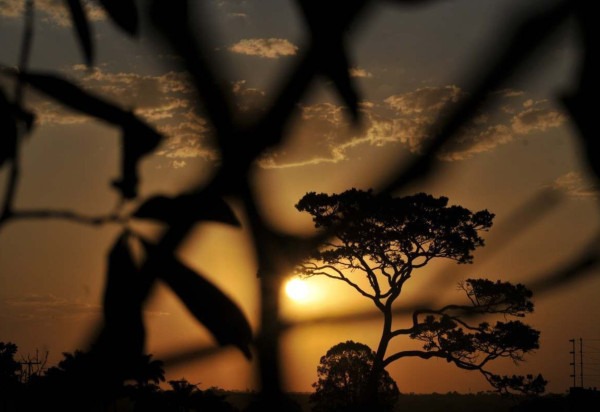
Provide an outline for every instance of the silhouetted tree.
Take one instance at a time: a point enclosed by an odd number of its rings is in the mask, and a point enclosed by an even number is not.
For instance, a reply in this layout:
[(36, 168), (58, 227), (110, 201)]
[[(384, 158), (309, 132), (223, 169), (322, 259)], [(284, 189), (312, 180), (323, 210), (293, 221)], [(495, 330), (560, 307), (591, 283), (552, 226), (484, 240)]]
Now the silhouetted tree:
[[(418, 309), (412, 315), (412, 324), (405, 328), (392, 328), (393, 305), (400, 296), (407, 281), (434, 259), (449, 259), (461, 264), (473, 263), (473, 250), (485, 244), (479, 233), (491, 228), (494, 215), (486, 210), (474, 212), (460, 206), (449, 206), (447, 197), (436, 197), (422, 193), (404, 197), (394, 197), (388, 194), (375, 194), (372, 190), (366, 191), (351, 189), (339, 194), (327, 194), (307, 193), (296, 205), (297, 209), (311, 214), (316, 228), (325, 231), (330, 238), (323, 246), (297, 267), (297, 274), (303, 277), (324, 276), (347, 283), (363, 296), (371, 300), (382, 314), (383, 322), (382, 334), (374, 358), (369, 384), (371, 400), (374, 395), (377, 380), (387, 365), (403, 357), (441, 358), (463, 369), (479, 371), (496, 390), (503, 393), (514, 391), (543, 391), (545, 382), (542, 377), (510, 379), (496, 375), (487, 369), (491, 361), (500, 358), (509, 358), (516, 362), (521, 361), (525, 354), (538, 348), (539, 332), (519, 321), (474, 323), (473, 315), (499, 315), (522, 317), (533, 311), (532, 294), (524, 285), (481, 279), (469, 279), (459, 284), (468, 299), (465, 304), (449, 305), (440, 308)], [(387, 354), (389, 343), (396, 337), (404, 335), (423, 342), (422, 350), (408, 350)]]
[(289, 412), (302, 412), (302, 407), (296, 400), (291, 398), (289, 395), (282, 393), (279, 397), (275, 398), (262, 396), (262, 394), (258, 394), (257, 398), (252, 400), (243, 410), (243, 412), (260, 412), (273, 410)]
[(122, 392), (134, 402), (134, 411), (165, 411), (167, 403), (164, 394), (158, 384), (165, 381), (165, 373), (162, 360), (152, 359), (152, 354), (145, 354), (137, 357), (131, 364), (132, 367), (129, 379), (134, 383), (126, 385)]
[(238, 411), (235, 407), (225, 400), (226, 396), (218, 393), (216, 388), (210, 388), (206, 390), (202, 390), (196, 385), (184, 379), (178, 380), (171, 380), (167, 383), (171, 386), (170, 390), (165, 391), (165, 396), (169, 405), (169, 410), (178, 411), (203, 411), (226, 412), (234, 412)]
[(147, 386), (152, 384), (157, 385), (165, 381), (165, 371), (163, 367), (163, 360), (153, 359), (151, 354), (143, 354), (135, 364), (134, 372), (132, 377), (138, 386)]
[(121, 394), (123, 385), (112, 373), (110, 362), (103, 362), (91, 352), (79, 350), (73, 352), (63, 352), (63, 359), (59, 361), (57, 365), (47, 369), (43, 377), (37, 381), (33, 390), (37, 391), (36, 402), (40, 408), (49, 405), (68, 411), (99, 410), (105, 408), (114, 401)]
[(14, 407), (15, 403), (19, 396), (20, 382), (19, 378), (20, 366), (19, 362), (15, 358), (18, 349), (17, 345), (11, 342), (0, 342), (0, 410), (5, 411), (9, 411)]
[(18, 349), (17, 345), (11, 342), (0, 342), (0, 385), (4, 388), (11, 384), (15, 384), (19, 382), (18, 372), (20, 371), (20, 363), (14, 359)]
[(144, 399), (146, 405), (158, 406), (160, 399), (158, 383), (164, 381), (164, 371), (162, 361), (154, 359), (149, 353), (132, 360), (129, 379), (135, 383), (127, 386), (120, 373), (115, 375), (113, 371), (115, 362), (92, 351), (77, 350), (73, 352), (64, 352), (62, 360), (57, 365), (47, 369), (43, 376), (37, 377), (31, 386), (30, 391), (32, 395), (28, 401), (30, 410), (35, 410), (52, 405), (64, 410), (102, 410), (113, 404), (119, 398), (129, 397), (135, 402)]
[[(310, 397), (313, 412), (329, 412), (350, 411), (357, 406), (362, 398), (367, 387), (367, 380), (372, 368), (376, 353), (366, 345), (349, 340), (338, 344), (329, 349), (325, 355), (321, 357), (319, 366), (317, 368), (318, 380), (312, 385), (315, 391)], [(387, 371), (383, 370), (379, 377), (377, 385), (377, 410), (391, 411), (398, 400), (399, 392), (398, 387)]]

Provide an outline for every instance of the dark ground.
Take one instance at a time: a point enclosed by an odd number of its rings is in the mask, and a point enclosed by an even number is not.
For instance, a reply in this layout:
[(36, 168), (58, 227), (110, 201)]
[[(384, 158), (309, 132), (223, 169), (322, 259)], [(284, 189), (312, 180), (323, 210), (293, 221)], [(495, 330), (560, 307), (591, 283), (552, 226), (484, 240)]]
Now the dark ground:
[[(506, 398), (493, 394), (482, 393), (476, 394), (460, 394), (456, 393), (438, 394), (402, 394), (395, 411), (402, 412), (516, 412), (535, 412), (539, 411), (554, 412), (597, 411), (598, 403), (589, 404), (591, 409), (577, 407), (577, 409), (569, 408), (569, 397), (565, 394), (552, 394), (544, 396), (534, 404), (520, 401), (521, 409), (514, 409), (520, 402), (513, 398)], [(227, 392), (227, 401), (242, 410), (252, 399), (255, 394), (248, 392)], [(309, 393), (294, 393), (289, 395), (302, 406), (303, 412), (310, 412)]]

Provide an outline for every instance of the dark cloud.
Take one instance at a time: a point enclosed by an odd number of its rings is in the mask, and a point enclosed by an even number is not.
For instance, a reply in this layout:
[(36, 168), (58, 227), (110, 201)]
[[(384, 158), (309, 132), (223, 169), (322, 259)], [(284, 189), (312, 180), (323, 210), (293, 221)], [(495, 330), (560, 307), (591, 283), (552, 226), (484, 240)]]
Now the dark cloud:
[(266, 93), (259, 89), (247, 86), (247, 80), (239, 80), (232, 83), (232, 90), (236, 100), (235, 102), (238, 109), (242, 112), (249, 112), (262, 111), (265, 109), (266, 101)]

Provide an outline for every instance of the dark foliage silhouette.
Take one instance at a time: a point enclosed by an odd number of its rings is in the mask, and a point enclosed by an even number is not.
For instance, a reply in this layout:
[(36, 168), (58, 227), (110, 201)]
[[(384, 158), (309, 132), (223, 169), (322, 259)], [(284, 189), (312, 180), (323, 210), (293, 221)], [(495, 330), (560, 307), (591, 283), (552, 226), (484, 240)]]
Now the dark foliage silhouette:
[[(322, 412), (351, 411), (359, 405), (367, 389), (367, 381), (375, 359), (375, 352), (365, 344), (352, 341), (347, 341), (338, 344), (329, 349), (325, 355), (321, 357), (317, 370), (318, 380), (313, 385), (315, 391), (310, 397), (313, 412)], [(385, 370), (380, 374), (377, 384), (377, 396), (376, 405), (372, 406), (373, 410), (391, 411), (396, 404), (400, 392), (395, 382)]]
[(11, 342), (0, 342), (0, 384), (3, 389), (19, 381), (18, 373), (21, 368), (19, 363), (15, 358), (17, 350), (17, 345)]
[(168, 383), (171, 389), (163, 389), (153, 384), (140, 386), (138, 385), (127, 387), (125, 393), (127, 397), (133, 404), (133, 411), (154, 411), (181, 412), (204, 411), (227, 412), (235, 412), (238, 410), (225, 399), (226, 395), (219, 394), (215, 387), (204, 390), (184, 379), (178, 380), (170, 380)]
[[(125, 36), (139, 36), (139, 13), (148, 12), (152, 17), (151, 33), (171, 53), (180, 57), (181, 67), (191, 76), (197, 96), (214, 131), (222, 159), (211, 181), (194, 184), (178, 198), (138, 199), (138, 162), (157, 148), (163, 136), (129, 111), (90, 94), (69, 80), (50, 73), (33, 73), (29, 68), (34, 21), (34, 0), (25, 0), (23, 41), (16, 69), (3, 62), (1, 73), (14, 84), (14, 94), (0, 88), (0, 165), (7, 173), (7, 182), (0, 206), (0, 226), (26, 219), (61, 219), (92, 225), (112, 223), (124, 226), (109, 255), (103, 322), (86, 350), (93, 358), (90, 376), (103, 376), (100, 388), (108, 399), (111, 391), (134, 376), (134, 360), (144, 355), (145, 332), (139, 315), (156, 281), (164, 279), (202, 325), (214, 335), (219, 346), (234, 345), (248, 357), (255, 349), (260, 372), (258, 379), (266, 405), (281, 405), (282, 399), (279, 343), (282, 330), (278, 299), (281, 276), (343, 227), (333, 226), (308, 239), (284, 235), (271, 227), (259, 209), (249, 171), (259, 155), (281, 143), (299, 100), (309, 89), (316, 75), (326, 75), (358, 121), (361, 113), (356, 108), (361, 95), (348, 75), (350, 65), (348, 35), (374, 0), (354, 0), (345, 2), (341, 13), (328, 2), (296, 0), (305, 19), (311, 40), (263, 114), (247, 124), (236, 121), (235, 107), (216, 59), (211, 59), (211, 35), (197, 37), (191, 27), (203, 27), (203, 21), (188, 21), (190, 1), (153, 0), (137, 3), (131, 0), (101, 0), (97, 2)], [(111, 183), (123, 199), (116, 211), (98, 216), (89, 216), (68, 210), (31, 210), (18, 208), (16, 200), (22, 170), (21, 147), (35, 125), (35, 114), (25, 108), (23, 88), (32, 87), (60, 103), (93, 118), (105, 121), (122, 132), (121, 178)], [(490, 97), (491, 93), (517, 73), (527, 70), (529, 58), (572, 18), (576, 21), (581, 49), (576, 85), (562, 99), (579, 131), (579, 142), (585, 150), (587, 165), (600, 178), (595, 143), (597, 139), (593, 93), (595, 82), (597, 24), (592, 2), (564, 0), (533, 10), (519, 19), (490, 50), (498, 50), (497, 56), (469, 73), (471, 94), (433, 127), (433, 137), (416, 160), (393, 167), (376, 187), (377, 193), (390, 193), (418, 180), (436, 176), (436, 155)], [(208, 220), (238, 226), (223, 199), (228, 195), (241, 204), (248, 219), (260, 273), (261, 313), (259, 329), (253, 332), (239, 307), (212, 284), (179, 261), (173, 253), (196, 222)], [(515, 332), (513, 323), (477, 327), (477, 338), (461, 336), (455, 308), (440, 308), (406, 331), (425, 342), (424, 357), (445, 355), (458, 366), (478, 367), (467, 363), (448, 345), (453, 339), (492, 340)], [(590, 248), (554, 273), (542, 273), (533, 290), (543, 292), (577, 280), (600, 262), (596, 238)], [(80, 0), (65, 0), (87, 66), (95, 63), (95, 31)], [(127, 224), (132, 219), (158, 219), (169, 226), (162, 237), (154, 243), (131, 231)], [(203, 349), (173, 354), (172, 359), (181, 362), (213, 353)], [(135, 263), (128, 242), (138, 242), (147, 250), (144, 262)], [(142, 202), (137, 214), (128, 214), (124, 206), (134, 200)], [(470, 261), (469, 246), (460, 254), (450, 256), (457, 261)], [(416, 0), (396, 0), (399, 7), (430, 3)], [(534, 332), (528, 329), (528, 351), (537, 344)], [(513, 381), (493, 378), (490, 382), (510, 388)], [(447, 334), (443, 343), (429, 338), (433, 332)], [(132, 340), (122, 342), (120, 332), (126, 327)], [(464, 240), (475, 246), (480, 240), (475, 234)], [(100, 360), (118, 359), (110, 369)], [(384, 345), (377, 350), (379, 363), (383, 362)], [(488, 299), (489, 311), (496, 310), (496, 301)], [(475, 302), (468, 310), (485, 311)], [(353, 321), (356, 317), (340, 318), (336, 321)], [(464, 284), (467, 295), (474, 285)], [(509, 315), (512, 308), (503, 306)], [(303, 326), (299, 323), (284, 326)]]
[[(434, 260), (448, 259), (463, 265), (473, 262), (473, 251), (485, 243), (479, 232), (490, 230), (494, 215), (486, 210), (474, 212), (460, 206), (449, 205), (446, 197), (437, 198), (421, 193), (412, 196), (398, 197), (354, 189), (342, 193), (329, 195), (325, 194), (307, 193), (296, 205), (297, 209), (311, 214), (316, 229), (333, 232), (332, 240), (313, 252), (307, 260), (298, 265), (295, 272), (302, 277), (323, 276), (343, 282), (371, 301), (381, 313), (383, 324), (380, 341), (374, 356), (371, 371), (371, 397), (374, 392), (374, 383), (390, 363), (406, 357), (418, 357), (423, 359), (440, 358), (453, 363), (460, 368), (480, 372), (495, 389), (503, 393), (515, 391), (541, 393), (546, 383), (542, 377), (500, 377), (488, 370), (491, 361), (501, 358), (509, 358), (516, 362), (523, 360), (523, 356), (539, 348), (539, 332), (519, 321), (497, 322), (492, 325), (486, 321), (475, 324), (473, 315), (498, 315), (502, 317), (522, 317), (533, 311), (532, 294), (524, 285), (481, 279), (468, 279), (459, 285), (468, 299), (465, 304), (451, 304), (438, 308), (419, 308), (412, 313), (412, 324), (405, 328), (393, 327), (393, 305), (402, 294), (405, 285), (411, 278), (420, 275), (419, 270)], [(401, 335), (423, 342), (422, 350), (406, 350), (388, 354), (389, 342)]]
[(21, 366), (15, 357), (18, 349), (17, 345), (11, 342), (4, 342), (0, 341), (0, 411), (7, 411), (15, 407), (16, 401), (19, 394), (20, 382), (20, 378), (19, 374), (21, 370)]
[[(152, 355), (144, 355), (131, 364), (135, 366), (130, 379), (121, 384), (113, 379), (114, 372), (109, 369), (115, 366), (102, 359), (103, 364), (99, 365), (94, 353), (78, 350), (71, 353), (63, 353), (63, 359), (42, 373), (31, 375), (27, 381), (20, 379), (19, 372), (21, 365), (15, 360), (16, 344), (0, 342), (0, 372), (3, 376), (2, 389), (0, 396), (0, 411), (36, 411), (40, 410), (93, 411), (121, 410), (147, 412), (187, 412), (198, 411), (237, 412), (236, 408), (226, 400), (226, 395), (217, 388), (202, 389), (184, 379), (168, 381), (170, 389), (163, 389), (159, 384), (165, 381), (165, 373), (162, 360), (154, 359)], [(115, 383), (112, 387), (108, 386), (111, 382)]]

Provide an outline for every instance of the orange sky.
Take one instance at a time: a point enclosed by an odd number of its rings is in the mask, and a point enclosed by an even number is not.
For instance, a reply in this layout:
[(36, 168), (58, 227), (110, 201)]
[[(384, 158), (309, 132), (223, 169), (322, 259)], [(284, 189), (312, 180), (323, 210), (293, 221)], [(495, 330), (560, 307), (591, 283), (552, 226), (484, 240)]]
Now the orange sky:
[[(284, 144), (261, 158), (253, 174), (261, 205), (272, 226), (296, 235), (310, 231), (310, 216), (297, 212), (293, 205), (308, 191), (335, 193), (354, 187), (365, 189), (377, 185), (390, 169), (417, 153), (437, 115), (469, 92), (463, 78), (473, 69), (469, 62), (486, 60), (488, 43), (499, 28), (508, 26), (508, 12), (521, 9), (519, 0), (455, 1), (414, 8), (378, 6), (354, 33), (350, 50), (355, 63), (352, 73), (362, 93), (363, 130), (354, 129), (342, 104), (326, 82), (318, 81), (302, 103)], [(459, 296), (453, 285), (462, 279), (476, 276), (527, 283), (563, 264), (599, 232), (598, 190), (584, 162), (575, 130), (556, 97), (573, 83), (575, 55), (573, 33), (566, 29), (533, 66), (537, 71), (518, 78), (497, 93), (459, 144), (445, 151), (439, 175), (407, 189), (405, 193), (425, 191), (473, 210), (487, 209), (497, 216), (483, 248), (475, 253), (474, 264), (460, 267), (442, 263), (427, 266), (408, 284), (401, 304), (411, 304), (429, 292), (445, 302)], [(186, 77), (173, 66), (174, 58), (156, 48), (143, 30), (140, 39), (127, 38), (93, 9), (98, 54), (97, 65), (87, 72), (64, 10), (54, 1), (38, 1), (32, 67), (58, 73), (140, 115), (168, 137), (164, 144), (141, 164), (141, 199), (156, 194), (176, 194), (193, 182), (208, 179), (218, 158), (206, 118), (193, 112), (192, 92)], [(90, 226), (61, 221), (28, 220), (11, 222), (0, 229), (0, 341), (14, 341), (22, 354), (48, 349), (51, 363), (58, 362), (63, 352), (80, 348), (99, 315), (107, 252), (120, 231), (118, 225)], [(75, 210), (89, 216), (109, 213), (119, 198), (109, 183), (119, 172), (118, 130), (64, 108), (32, 92), (26, 94), (26, 102), (38, 115), (38, 126), (23, 145), (21, 178), (16, 205), (28, 209)], [(273, 0), (207, 1), (217, 34), (213, 57), (224, 61), (240, 109), (259, 106), (272, 97), (273, 88), (294, 61), (306, 38), (301, 18), (293, 3)], [(550, 392), (564, 392), (572, 383), (569, 338), (599, 339), (600, 279), (597, 268), (587, 278), (533, 298), (537, 311), (525, 321), (541, 331), (541, 348), (518, 368), (510, 363), (499, 365), (497, 370), (509, 374), (543, 373)], [(237, 301), (256, 329), (258, 305), (256, 265), (246, 229), (209, 224), (197, 227), (178, 252), (181, 259), (204, 274)], [(294, 328), (284, 336), (286, 389), (297, 391), (310, 391), (320, 357), (339, 341), (354, 340), (375, 347), (380, 325), (375, 321), (346, 322)], [(157, 357), (182, 349), (214, 345), (212, 339), (169, 291), (161, 286), (147, 308), (148, 350)], [(388, 367), (402, 392), (472, 392), (490, 389), (480, 376), (438, 361), (402, 360)], [(238, 352), (227, 349), (210, 358), (167, 371), (169, 379), (185, 378), (204, 387), (219, 386), (228, 389), (255, 388), (254, 362), (249, 362)], [(307, 303), (295, 303), (284, 297), (284, 316), (297, 320), (337, 313), (372, 311), (370, 304), (348, 287), (330, 280), (314, 278), (307, 283), (315, 292)], [(0, 9), (0, 64), (16, 65), (21, 26), (19, 1), (5, 0)], [(520, 233), (511, 224), (521, 207), (544, 190), (560, 195), (559, 203), (537, 219), (530, 215)], [(0, 169), (0, 197), (6, 191), (7, 167)], [(438, 281), (446, 273), (453, 275), (451, 283)], [(586, 386), (600, 383), (590, 376)]]

